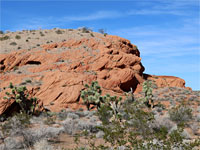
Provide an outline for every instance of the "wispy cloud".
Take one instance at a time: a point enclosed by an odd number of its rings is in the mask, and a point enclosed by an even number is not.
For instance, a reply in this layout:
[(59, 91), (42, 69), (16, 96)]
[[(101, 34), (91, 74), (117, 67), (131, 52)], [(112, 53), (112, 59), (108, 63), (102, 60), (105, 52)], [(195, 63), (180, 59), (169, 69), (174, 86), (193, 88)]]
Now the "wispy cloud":
[(22, 22), (18, 24), (11, 29), (10, 30), (14, 31), (18, 30), (27, 29), (31, 29), (46, 28), (59, 27), (64, 24), (81, 21), (91, 21), (105, 19), (113, 19), (118, 18), (123, 16), (123, 13), (122, 13), (118, 11), (106, 11), (100, 10), (102, 11), (98, 11), (88, 14), (84, 15), (80, 15), (72, 16), (73, 15), (63, 16), (58, 18), (54, 17), (44, 17), (46, 18), (39, 17), (35, 18), (35, 17), (32, 18), (28, 17), (28, 18), (25, 17), (19, 21)]
[(93, 21), (107, 19), (113, 19), (127, 17), (142, 15), (148, 15), (146, 16), (155, 15), (176, 15), (181, 16), (188, 15), (191, 13), (193, 13), (192, 9), (188, 9), (188, 8), (193, 7), (198, 7), (198, 2), (194, 0), (188, 0), (190, 1), (182, 0), (170, 0), (156, 0), (154, 1), (143, 1), (141, 2), (135, 1), (132, 3), (136, 6), (129, 10), (98, 10), (87, 14), (83, 14), (75, 15), (68, 15), (57, 17), (43, 17), (37, 16), (31, 17), (27, 14), (18, 14), (14, 12), (12, 13), (17, 16), (15, 17), (20, 16), (18, 19), (20, 23), (19, 23), (11, 29), (10, 30), (32, 29), (35, 29), (39, 27), (44, 28), (58, 27), (63, 25), (63, 24), (76, 22), (89, 21)]
[(126, 13), (129, 15), (161, 15), (165, 14), (172, 15), (187, 15), (187, 13), (183, 11), (173, 10), (166, 10), (158, 9), (154, 9), (148, 10), (145, 9), (141, 10), (132, 10)]
[(150, 26), (142, 26), (129, 28), (114, 30), (110, 33), (113, 34), (118, 35), (126, 38), (138, 46), (143, 56), (152, 55), (156, 55), (160, 57), (185, 56), (189, 54), (200, 55), (200, 46), (199, 42), (200, 38), (199, 27), (199, 23), (195, 22), (196, 18), (192, 19), (189, 20), (192, 22), (182, 21), (184, 23), (180, 26), (162, 26), (158, 25)]
[(122, 13), (121, 13), (117, 11), (96, 11), (98, 12), (94, 12), (94, 13), (83, 16), (67, 16), (62, 18), (62, 21), (89, 21), (103, 19), (117, 18), (122, 16)]
[[(188, 0), (190, 1), (182, 0), (164, 0), (166, 1), (160, 0), (155, 1), (156, 5), (152, 5), (152, 1), (150, 4), (147, 10), (147, 8), (143, 8), (135, 10), (130, 10), (126, 13), (129, 15), (161, 15), (165, 14), (170, 15), (178, 15), (180, 16), (185, 15), (189, 15), (191, 13), (195, 13), (190, 11), (188, 13), (187, 9), (191, 7), (196, 7), (197, 9), (199, 4), (198, 0)], [(148, 3), (148, 2), (144, 4), (147, 5)]]
[[(33, 17), (28, 16), (28, 14), (24, 14), (24, 18), (23, 16), (22, 18), (23, 14), (20, 14), (12, 13), (18, 16), (20, 16), (20, 23), (15, 26), (11, 29), (10, 30), (30, 29), (34, 29), (40, 27), (45, 28), (49, 28), (57, 26), (58, 27), (65, 23), (69, 23), (85, 21), (91, 21), (107, 19), (113, 19), (127, 17), (142, 15), (148, 15), (146, 16), (155, 15), (164, 15), (162, 14), (169, 15), (184, 16), (194, 12), (189, 10), (192, 10), (187, 8), (194, 7), (199, 7), (196, 5), (198, 5), (197, 1), (193, 0), (187, 1), (182, 0), (181, 2), (178, 0), (167, 0), (165, 1), (157, 0), (153, 2), (145, 1), (145, 3), (134, 1), (136, 2), (134, 2), (137, 7), (129, 10), (123, 10), (125, 11), (119, 10), (100, 10), (86, 14), (82, 15), (80, 12), (80, 15), (72, 15), (60, 16), (59, 18), (55, 17), (42, 18), (41, 16)], [(156, 1), (156, 5), (154, 4)]]

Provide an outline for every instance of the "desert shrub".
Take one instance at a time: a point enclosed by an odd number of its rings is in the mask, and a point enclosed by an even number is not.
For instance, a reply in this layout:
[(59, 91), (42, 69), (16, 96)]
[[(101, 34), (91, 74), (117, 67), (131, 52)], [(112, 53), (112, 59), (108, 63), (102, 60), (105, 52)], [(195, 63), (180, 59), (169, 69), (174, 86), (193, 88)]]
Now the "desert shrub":
[[(118, 149), (121, 146), (125, 146), (127, 150), (136, 149), (171, 149), (175, 148), (188, 150), (189, 149), (193, 149), (193, 147), (198, 146), (200, 145), (200, 140), (198, 139), (194, 141), (186, 142), (184, 142), (184, 137), (182, 136), (183, 128), (179, 126), (178, 127), (177, 129), (170, 132), (168, 130), (165, 126), (162, 126), (158, 128), (152, 128), (151, 125), (155, 119), (152, 113), (152, 112), (145, 111), (140, 107), (137, 106), (137, 103), (133, 102), (132, 104), (128, 103), (130, 104), (123, 106), (121, 111), (127, 112), (126, 113), (128, 117), (127, 116), (125, 120), (123, 117), (121, 119), (107, 120), (106, 119), (107, 123), (104, 123), (98, 128), (105, 133), (103, 137), (105, 141), (106, 142), (110, 144), (114, 149)], [(101, 113), (97, 113), (101, 116), (98, 117), (107, 117), (107, 115), (103, 116)]]
[(1, 30), (0, 29), (0, 34), (4, 34), (5, 33)]
[(21, 39), (21, 36), (17, 35), (16, 34), (15, 39)]
[(45, 36), (43, 32), (40, 32), (40, 36)]
[(82, 31), (82, 33), (89, 33), (93, 31), (87, 27), (82, 27), (78, 29)]
[(105, 30), (103, 29), (99, 29), (98, 31), (99, 33), (104, 34), (105, 32)]
[(49, 144), (47, 140), (45, 139), (43, 139), (39, 141), (34, 144), (34, 150), (55, 150), (55, 148)]
[(178, 105), (180, 106), (174, 107), (168, 111), (170, 116), (170, 119), (173, 121), (178, 122), (176, 123), (180, 124), (184, 123), (192, 119), (192, 110), (189, 108), (183, 105)]
[(10, 45), (15, 46), (18, 44), (15, 42), (11, 42)]
[(2, 133), (3, 131), (4, 136), (11, 135), (9, 134), (16, 135), (21, 134), (22, 130), (27, 127), (28, 127), (28, 126), (30, 123), (30, 115), (29, 115), (22, 113), (18, 113), (12, 117), (7, 118), (7, 119), (4, 123), (3, 122), (0, 126)]
[(99, 29), (98, 32), (102, 34), (106, 37), (108, 35), (105, 31), (104, 29)]
[(93, 37), (94, 37), (94, 34), (92, 33), (89, 34)]
[(14, 71), (18, 70), (18, 66), (14, 66), (13, 69)]
[[(148, 89), (150, 89), (150, 83), (147, 82), (143, 88), (144, 88), (145, 97), (139, 99), (135, 99), (131, 97), (128, 101), (119, 103), (120, 107), (117, 108), (118, 112), (116, 116), (114, 111), (113, 111), (112, 105), (108, 103), (112, 101), (109, 95), (106, 95), (106, 99), (102, 97), (102, 102), (97, 110), (98, 110), (98, 116), (102, 122), (102, 125), (98, 126), (98, 129), (104, 133), (103, 138), (106, 143), (108, 143), (109, 147), (101, 145), (95, 145), (95, 140), (93, 144), (88, 143), (91, 149), (108, 149), (110, 146), (113, 149), (119, 149), (119, 147), (123, 147), (128, 150), (136, 149), (142, 149), (146, 150), (151, 149), (161, 149), (165, 150), (172, 149), (181, 149), (185, 150), (192, 149), (197, 146), (200, 146), (200, 138), (193, 141), (185, 142), (184, 140), (184, 136), (182, 135), (183, 131), (183, 126), (179, 126), (173, 131), (169, 130), (168, 127), (161, 124), (159, 127), (153, 127), (152, 125), (155, 121), (154, 115), (150, 107), (146, 103), (151, 97), (152, 91)], [(172, 120), (180, 120), (179, 114), (183, 114), (181, 120), (188, 120), (189, 115), (191, 119), (191, 110), (184, 108), (179, 109), (179, 107), (171, 110), (172, 117), (176, 116), (178, 110), (178, 115)], [(98, 91), (93, 89), (101, 89), (100, 87), (94, 88), (98, 84), (95, 81), (93, 86), (88, 86), (86, 87), (92, 89), (93, 92), (89, 92), (87, 93), (94, 93)], [(97, 98), (101, 97), (98, 94)]]
[[(26, 146), (27, 144), (26, 142), (25, 144), (26, 138), (26, 130), (30, 124), (30, 117), (32, 116), (23, 113), (19, 113), (17, 114), (12, 117), (7, 118), (7, 120), (0, 124), (0, 130), (2, 133), (1, 141), (2, 140), (3, 140), (5, 145), (6, 145), (7, 148), (7, 144), (9, 144), (10, 143), (6, 140), (9, 138), (14, 138), (15, 136), (19, 136), (23, 138), (24, 140), (24, 141), (23, 145)], [(12, 143), (15, 144), (17, 143)]]
[(0, 41), (8, 40), (10, 37), (6, 35), (2, 37), (0, 37)]
[(55, 123), (55, 118), (51, 117), (52, 116), (47, 116), (45, 120), (44, 119), (44, 124), (49, 125), (51, 125)]
[(59, 30), (54, 31), (58, 34), (61, 34), (64, 33), (60, 30)]
[(25, 80), (26, 83), (31, 83), (33, 82), (29, 79)]
[(11, 89), (11, 93), (7, 92), (6, 93), (7, 96), (3, 98), (5, 99), (9, 101), (9, 100), (13, 100), (17, 103), (19, 104), (21, 110), (19, 110), (23, 113), (28, 114), (36, 114), (38, 113), (36, 109), (38, 105), (38, 101), (37, 98), (29, 97), (28, 91), (26, 87), (25, 86), (19, 87), (14, 86), (12, 83), (10, 83), (9, 88)]

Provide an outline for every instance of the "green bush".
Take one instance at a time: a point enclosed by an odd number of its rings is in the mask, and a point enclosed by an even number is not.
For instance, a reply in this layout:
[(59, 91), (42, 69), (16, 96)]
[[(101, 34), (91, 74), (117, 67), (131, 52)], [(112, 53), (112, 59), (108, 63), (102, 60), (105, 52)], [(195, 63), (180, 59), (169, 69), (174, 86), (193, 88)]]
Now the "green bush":
[(44, 36), (46, 35), (42, 32), (40, 32), (40, 36)]
[(168, 111), (170, 116), (170, 118), (173, 122), (174, 121), (179, 124), (184, 124), (186, 122), (191, 120), (192, 118), (192, 109), (189, 108), (183, 105), (178, 105), (180, 106), (174, 107)]
[(16, 34), (15, 39), (21, 39), (21, 36), (17, 35)]
[(0, 37), (0, 41), (8, 40), (10, 37), (6, 35), (7, 36)]
[(38, 105), (38, 101), (37, 98), (33, 97), (29, 98), (29, 96), (27, 88), (25, 86), (19, 87), (13, 86), (12, 82), (11, 84), (10, 82), (9, 88), (11, 89), (11, 93), (7, 92), (6, 93), (7, 96), (3, 98), (5, 99), (9, 101), (9, 100), (13, 100), (17, 103), (19, 104), (21, 110), (20, 110), (22, 113), (29, 114), (33, 115), (38, 113), (36, 109)]
[(58, 34), (61, 34), (64, 33), (60, 30), (59, 30), (54, 31)]
[(10, 45), (15, 46), (18, 44), (15, 42), (11, 42)]

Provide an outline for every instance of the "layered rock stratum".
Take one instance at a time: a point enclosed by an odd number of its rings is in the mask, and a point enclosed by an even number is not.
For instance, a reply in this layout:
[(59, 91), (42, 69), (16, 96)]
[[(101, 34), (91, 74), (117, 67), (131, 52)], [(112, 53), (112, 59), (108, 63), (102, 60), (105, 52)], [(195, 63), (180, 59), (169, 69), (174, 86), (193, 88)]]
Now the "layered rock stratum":
[[(31, 95), (37, 97), (42, 102), (44, 106), (52, 111), (59, 111), (68, 108), (77, 109), (81, 107), (85, 107), (81, 98), (80, 97), (80, 93), (86, 83), (91, 83), (91, 81), (97, 80), (102, 88), (103, 93), (108, 93), (112, 95), (122, 96), (132, 88), (134, 93), (141, 92), (143, 82), (148, 79), (155, 81), (157, 87), (176, 87), (185, 88), (185, 81), (181, 78), (170, 76), (160, 76), (144, 74), (145, 69), (141, 62), (140, 52), (137, 47), (128, 40), (117, 36), (109, 35), (105, 35), (89, 31), (86, 32), (81, 29), (77, 30), (67, 29), (53, 29), (51, 30), (37, 30), (17, 32), (13, 32), (1, 35), (2, 38), (7, 35), (9, 39), (0, 41), (1, 46), (0, 55), (0, 114), (5, 113), (12, 105), (13, 101), (8, 102), (3, 99), (5, 93), (8, 89), (4, 88), (11, 82), (15, 85), (25, 85), (28, 89)], [(20, 35), (20, 39), (16, 39), (16, 35)], [(17, 44), (10, 44), (13, 42)]]

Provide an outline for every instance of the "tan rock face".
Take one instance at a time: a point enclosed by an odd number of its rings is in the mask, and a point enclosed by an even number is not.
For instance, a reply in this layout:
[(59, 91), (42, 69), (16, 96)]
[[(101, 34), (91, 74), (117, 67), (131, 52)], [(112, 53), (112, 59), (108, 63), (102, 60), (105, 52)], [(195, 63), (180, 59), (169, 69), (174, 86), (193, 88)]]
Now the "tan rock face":
[[(34, 90), (33, 95), (40, 99), (46, 107), (53, 111), (59, 111), (68, 107), (76, 109), (82, 107), (84, 107), (80, 98), (80, 91), (84, 89), (84, 84), (89, 83), (92, 81), (97, 80), (102, 88), (103, 93), (110, 93), (113, 95), (121, 95), (125, 92), (130, 91), (130, 87), (136, 92), (141, 91), (141, 83), (145, 80), (145, 76), (143, 74), (144, 68), (141, 63), (140, 53), (136, 46), (132, 44), (128, 40), (115, 36), (105, 36), (107, 37), (101, 36), (93, 37), (89, 39), (85, 38), (77, 40), (73, 39), (62, 42), (42, 45), (42, 50), (32, 49), (34, 50), (24, 50), (14, 51), (8, 54), (0, 54), (0, 86), (1, 90), (0, 97), (0, 115), (13, 103), (11, 102), (8, 104), (3, 98), (7, 89), (3, 91), (3, 87), (9, 86), (10, 81), (16, 85), (20, 85), (25, 84), (29, 90)], [(159, 87), (170, 86), (185, 87), (185, 80), (176, 77), (158, 76), (148, 76), (148, 79), (155, 80)], [(26, 81), (31, 79), (31, 83)]]

